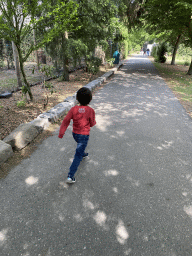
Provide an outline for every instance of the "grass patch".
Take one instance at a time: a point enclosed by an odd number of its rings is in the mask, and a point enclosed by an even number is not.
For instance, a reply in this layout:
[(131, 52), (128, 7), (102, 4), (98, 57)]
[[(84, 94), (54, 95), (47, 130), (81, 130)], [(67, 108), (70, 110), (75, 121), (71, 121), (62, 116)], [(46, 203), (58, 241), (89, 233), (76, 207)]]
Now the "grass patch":
[[(176, 65), (180, 65), (189, 66), (191, 62), (191, 57), (190, 56), (186, 57), (187, 56), (183, 57), (178, 55), (176, 57), (175, 63)], [(170, 57), (169, 55), (167, 58), (167, 63), (169, 63), (170, 64), (172, 59), (171, 55)]]
[(179, 86), (175, 86), (174, 88), (176, 92), (180, 94), (182, 100), (191, 102), (192, 104), (192, 86), (186, 87)]
[(192, 107), (192, 76), (186, 74), (187, 72), (185, 68), (184, 70), (184, 65), (177, 65), (173, 66), (169, 64), (154, 63), (155, 66), (159, 72), (161, 76), (165, 79), (167, 83), (173, 91), (174, 92), (178, 95), (179, 95), (179, 99), (180, 99), (191, 104)]

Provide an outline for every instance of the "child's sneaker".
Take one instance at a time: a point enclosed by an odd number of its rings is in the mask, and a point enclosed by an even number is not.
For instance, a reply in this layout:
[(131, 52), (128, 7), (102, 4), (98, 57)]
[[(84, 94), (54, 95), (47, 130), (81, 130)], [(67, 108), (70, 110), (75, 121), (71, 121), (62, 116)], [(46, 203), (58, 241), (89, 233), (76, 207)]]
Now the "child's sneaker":
[(84, 153), (83, 159), (86, 159), (84, 158), (88, 157), (88, 153)]
[(76, 182), (75, 178), (74, 177), (72, 178), (68, 177), (67, 179), (67, 183), (71, 184)]

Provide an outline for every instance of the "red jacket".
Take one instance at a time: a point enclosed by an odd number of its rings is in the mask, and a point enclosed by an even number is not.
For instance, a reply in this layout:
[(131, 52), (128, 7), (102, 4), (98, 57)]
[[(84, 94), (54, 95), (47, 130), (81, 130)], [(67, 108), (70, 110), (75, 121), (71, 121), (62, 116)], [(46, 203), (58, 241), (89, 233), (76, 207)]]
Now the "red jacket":
[(88, 135), (89, 135), (90, 131), (90, 127), (92, 127), (96, 124), (95, 117), (95, 113), (93, 109), (91, 107), (87, 106), (76, 106), (72, 107), (64, 119), (60, 127), (59, 136), (57, 137), (62, 138), (65, 133), (66, 130), (70, 123), (70, 120), (73, 119), (73, 132), (77, 134)]

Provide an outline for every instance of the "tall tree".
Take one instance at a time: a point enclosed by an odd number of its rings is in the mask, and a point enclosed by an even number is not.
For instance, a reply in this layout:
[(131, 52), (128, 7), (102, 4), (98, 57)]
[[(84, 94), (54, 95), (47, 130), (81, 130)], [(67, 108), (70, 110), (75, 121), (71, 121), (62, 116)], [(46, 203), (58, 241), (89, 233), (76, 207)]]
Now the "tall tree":
[[(165, 34), (170, 31), (178, 36), (184, 33), (185, 37), (185, 44), (192, 45), (192, 34), (191, 23), (192, 7), (191, 0), (182, 0), (178, 1), (172, 0), (166, 1), (168, 0), (146, 0), (144, 7), (145, 13), (143, 16), (145, 25), (148, 23), (148, 29), (158, 32), (164, 32)], [(188, 74), (192, 74), (192, 61), (189, 69)], [(176, 46), (177, 48), (177, 43)]]
[(88, 54), (94, 52), (95, 47), (103, 41), (108, 39), (108, 38), (112, 37), (115, 32), (115, 28), (117, 27), (117, 23), (114, 22), (114, 19), (116, 19), (117, 8), (114, 1), (108, 0), (86, 0), (78, 1), (79, 5), (78, 12), (78, 19), (76, 24), (79, 28), (75, 33), (71, 35), (74, 39), (80, 39), (88, 48)]
[[(77, 58), (81, 58), (84, 53), (85, 61), (89, 55), (94, 55), (94, 50), (97, 45), (106, 45), (109, 38), (115, 38), (115, 34), (118, 28), (119, 24), (118, 19), (116, 16), (117, 10), (118, 10), (115, 4), (115, 1), (107, 0), (77, 0), (78, 5), (77, 12), (77, 16), (78, 18), (74, 24), (76, 30), (71, 32), (67, 28), (68, 34), (68, 39), (64, 33), (61, 33), (58, 37), (58, 41), (54, 40), (48, 44), (48, 51), (53, 53), (53, 45), (60, 50), (64, 65), (63, 66), (64, 73), (63, 78), (64, 80), (68, 80), (67, 69), (68, 58), (72, 56), (74, 60)], [(73, 48), (78, 56), (74, 56), (74, 54), (70, 55)], [(57, 52), (54, 51), (54, 54), (58, 61)]]
[[(70, 27), (76, 17), (76, 12), (77, 4), (72, 0), (64, 2), (58, 0), (57, 4), (54, 9), (49, 0), (40, 1), (36, 0), (0, 0), (0, 10), (2, 14), (0, 16), (0, 36), (10, 41), (13, 41), (16, 47), (18, 52), (21, 71), (23, 78), (24, 83), (23, 90), (24, 93), (29, 95), (29, 96), (32, 101), (33, 97), (31, 92), (29, 83), (28, 83), (24, 68), (24, 63), (28, 58), (31, 52), (39, 48), (47, 42), (52, 40), (53, 38), (64, 30), (65, 32), (66, 27)], [(41, 35), (38, 39), (35, 46), (34, 41), (26, 52), (24, 54), (21, 47), (22, 42), (33, 29), (36, 31), (41, 31)]]
[(15, 67), (17, 79), (17, 87), (15, 89), (16, 92), (18, 88), (21, 87), (22, 87), (22, 83), (21, 78), (20, 71), (19, 58), (17, 49), (14, 42), (12, 41), (13, 56), (14, 56)]

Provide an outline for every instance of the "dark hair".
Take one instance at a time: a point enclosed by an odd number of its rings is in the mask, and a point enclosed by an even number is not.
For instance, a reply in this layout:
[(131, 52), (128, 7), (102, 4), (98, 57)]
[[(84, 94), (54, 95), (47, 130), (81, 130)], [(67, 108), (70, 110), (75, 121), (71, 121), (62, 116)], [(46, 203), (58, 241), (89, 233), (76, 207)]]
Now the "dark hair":
[(87, 87), (83, 87), (81, 88), (77, 91), (77, 93), (76, 98), (81, 105), (85, 106), (89, 104), (92, 99), (92, 94), (90, 90), (91, 89), (85, 88)]

